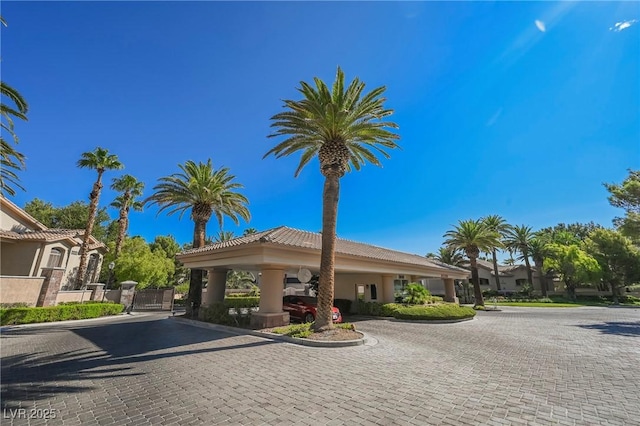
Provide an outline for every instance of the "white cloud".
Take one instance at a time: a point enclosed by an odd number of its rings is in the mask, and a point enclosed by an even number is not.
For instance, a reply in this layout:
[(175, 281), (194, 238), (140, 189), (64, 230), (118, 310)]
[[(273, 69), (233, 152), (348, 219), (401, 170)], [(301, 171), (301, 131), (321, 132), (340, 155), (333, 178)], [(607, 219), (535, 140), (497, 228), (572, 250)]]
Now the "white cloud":
[(535, 24), (538, 29), (542, 32), (544, 32), (546, 31), (546, 27), (544, 22), (540, 20), (535, 20)]
[(619, 32), (630, 27), (634, 24), (638, 22), (637, 18), (632, 20), (629, 20), (615, 23), (615, 26), (608, 28), (612, 31)]

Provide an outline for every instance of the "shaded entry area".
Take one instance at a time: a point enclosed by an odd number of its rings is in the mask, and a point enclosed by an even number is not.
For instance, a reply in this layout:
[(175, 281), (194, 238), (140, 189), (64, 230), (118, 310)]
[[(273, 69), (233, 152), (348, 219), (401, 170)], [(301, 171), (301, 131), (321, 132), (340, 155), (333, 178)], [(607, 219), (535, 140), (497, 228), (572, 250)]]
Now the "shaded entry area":
[(175, 288), (171, 288), (167, 289), (147, 289), (136, 291), (133, 303), (133, 311), (170, 311), (173, 309), (174, 293)]

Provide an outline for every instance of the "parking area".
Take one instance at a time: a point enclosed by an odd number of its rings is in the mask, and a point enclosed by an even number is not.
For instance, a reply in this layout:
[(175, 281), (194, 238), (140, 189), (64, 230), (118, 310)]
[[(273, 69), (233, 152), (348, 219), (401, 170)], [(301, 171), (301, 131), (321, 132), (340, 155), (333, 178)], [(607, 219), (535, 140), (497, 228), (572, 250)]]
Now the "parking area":
[(336, 349), (310, 348), (249, 336), (235, 336), (180, 324), (158, 314), (122, 316), (116, 318), (4, 330), (1, 335), (3, 424), (180, 424), (227, 424), (231, 425), (292, 424), (308, 425), (397, 424), (433, 425), (522, 424), (540, 425), (555, 424), (578, 425), (591, 424), (640, 425), (640, 308), (505, 308), (500, 312), (480, 312), (476, 320), (457, 324), (420, 324), (381, 320), (355, 319), (356, 327), (378, 340), (376, 345)]

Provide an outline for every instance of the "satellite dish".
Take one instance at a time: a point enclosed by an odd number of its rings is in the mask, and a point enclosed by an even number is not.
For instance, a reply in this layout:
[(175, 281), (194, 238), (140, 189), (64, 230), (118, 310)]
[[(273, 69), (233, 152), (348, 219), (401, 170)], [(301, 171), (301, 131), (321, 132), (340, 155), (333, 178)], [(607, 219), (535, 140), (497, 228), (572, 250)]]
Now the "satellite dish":
[(305, 269), (301, 268), (298, 272), (297, 277), (300, 282), (304, 284), (308, 283), (312, 277), (312, 273), (307, 269)]

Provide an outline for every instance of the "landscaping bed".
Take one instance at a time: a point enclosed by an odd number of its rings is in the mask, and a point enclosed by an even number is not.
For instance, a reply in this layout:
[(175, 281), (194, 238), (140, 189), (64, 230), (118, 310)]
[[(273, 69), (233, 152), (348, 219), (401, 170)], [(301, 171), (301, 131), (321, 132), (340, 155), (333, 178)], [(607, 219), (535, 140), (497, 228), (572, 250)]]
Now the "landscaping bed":
[(69, 304), (47, 307), (25, 307), (4, 309), (0, 309), (0, 326), (37, 323), (72, 320), (87, 319), (120, 314), (124, 309), (123, 304), (93, 302), (95, 303), (83, 303)]
[(364, 302), (360, 301), (358, 304), (358, 314), (362, 315), (371, 316), (393, 317), (397, 319), (405, 320), (434, 321), (444, 321), (448, 320), (453, 321), (473, 318), (477, 313), (471, 308), (459, 306), (455, 304), (439, 303), (441, 304), (415, 305), (406, 305), (394, 303), (384, 304), (373, 302)]
[(363, 335), (355, 330), (355, 326), (349, 323), (335, 324), (333, 329), (321, 332), (314, 332), (312, 329), (312, 323), (304, 323), (302, 324), (293, 324), (288, 326), (259, 330), (262, 332), (271, 333), (296, 338), (303, 338), (322, 341), (345, 341), (362, 339)]

